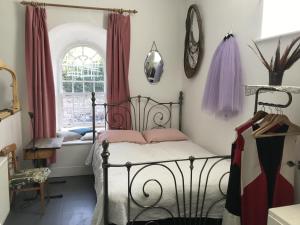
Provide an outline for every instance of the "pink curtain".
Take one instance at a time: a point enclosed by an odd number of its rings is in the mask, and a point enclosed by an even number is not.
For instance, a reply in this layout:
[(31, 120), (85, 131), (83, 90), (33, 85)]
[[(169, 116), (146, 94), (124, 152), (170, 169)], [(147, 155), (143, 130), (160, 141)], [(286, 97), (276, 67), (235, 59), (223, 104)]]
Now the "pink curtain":
[(30, 6), (26, 6), (26, 11), (25, 52), (27, 81), (29, 105), (29, 110), (34, 112), (35, 130), (35, 138), (47, 138), (56, 136), (56, 122), (55, 99), (55, 92), (52, 67), (46, 20), (46, 12), (44, 8)]
[[(107, 98), (108, 104), (112, 104), (121, 102), (127, 100), (130, 95), (129, 89), (128, 74), (129, 70), (130, 50), (130, 16), (126, 16), (119, 14), (110, 14), (108, 19), (107, 40), (107, 59), (106, 57), (107, 65)], [(115, 108), (110, 107), (108, 115), (108, 124), (111, 129), (131, 129), (130, 104), (125, 102), (121, 107)]]

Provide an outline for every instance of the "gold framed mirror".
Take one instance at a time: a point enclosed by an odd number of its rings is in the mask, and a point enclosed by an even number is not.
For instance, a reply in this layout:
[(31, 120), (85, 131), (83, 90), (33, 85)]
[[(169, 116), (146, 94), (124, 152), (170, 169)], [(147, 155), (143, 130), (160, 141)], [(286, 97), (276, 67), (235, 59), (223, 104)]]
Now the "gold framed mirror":
[(11, 89), (12, 87), (12, 105), (8, 106), (10, 107), (5, 107), (0, 109), (0, 121), (19, 111), (20, 111), (20, 104), (18, 96), (18, 89), (16, 75), (14, 71), (10, 68), (1, 60), (0, 61), (0, 76), (7, 76), (9, 73), (12, 80)]

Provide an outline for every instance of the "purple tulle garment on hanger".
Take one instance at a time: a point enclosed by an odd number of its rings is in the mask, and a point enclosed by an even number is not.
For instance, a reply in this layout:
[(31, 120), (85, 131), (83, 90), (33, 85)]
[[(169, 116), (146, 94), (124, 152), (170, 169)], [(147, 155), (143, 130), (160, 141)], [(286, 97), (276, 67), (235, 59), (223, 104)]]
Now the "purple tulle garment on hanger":
[(222, 117), (232, 117), (238, 114), (242, 110), (243, 100), (243, 87), (241, 63), (239, 49), (236, 39), (233, 36), (223, 41), (219, 45), (214, 55), (211, 63), (205, 88), (202, 105), (203, 109)]

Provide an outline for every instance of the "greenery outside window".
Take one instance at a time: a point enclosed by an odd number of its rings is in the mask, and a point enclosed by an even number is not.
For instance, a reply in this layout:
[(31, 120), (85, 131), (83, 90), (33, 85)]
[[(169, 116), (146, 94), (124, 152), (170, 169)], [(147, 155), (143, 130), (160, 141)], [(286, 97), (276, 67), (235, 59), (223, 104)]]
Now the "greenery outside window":
[[(65, 55), (62, 62), (61, 84), (62, 96), (61, 102), (62, 108), (62, 128), (81, 127), (90, 127), (92, 123), (91, 91), (96, 93), (97, 102), (105, 102), (105, 81), (104, 62), (102, 57), (97, 52), (95, 49), (85, 46), (79, 46), (69, 50)], [(97, 126), (104, 126), (104, 113), (102, 107), (96, 107), (96, 118)]]

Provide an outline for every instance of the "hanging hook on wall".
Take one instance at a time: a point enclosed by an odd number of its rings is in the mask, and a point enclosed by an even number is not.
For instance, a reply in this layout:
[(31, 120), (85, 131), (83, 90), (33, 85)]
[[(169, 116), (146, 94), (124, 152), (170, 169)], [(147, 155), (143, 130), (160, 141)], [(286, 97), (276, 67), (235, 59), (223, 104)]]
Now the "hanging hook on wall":
[(157, 46), (155, 41), (154, 40), (151, 48), (150, 51), (158, 51)]
[(232, 29), (230, 32), (226, 34), (223, 40), (225, 41), (231, 37), (234, 37), (234, 33), (233, 35)]

